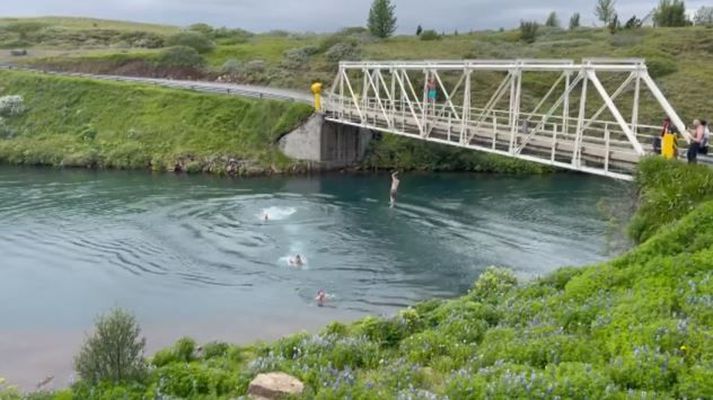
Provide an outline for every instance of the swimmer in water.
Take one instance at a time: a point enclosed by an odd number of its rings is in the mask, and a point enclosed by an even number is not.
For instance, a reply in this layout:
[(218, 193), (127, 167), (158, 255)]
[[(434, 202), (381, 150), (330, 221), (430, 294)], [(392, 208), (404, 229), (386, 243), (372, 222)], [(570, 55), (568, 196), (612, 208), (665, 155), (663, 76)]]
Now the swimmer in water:
[(302, 258), (298, 253), (297, 255), (289, 260), (289, 264), (294, 267), (302, 267), (304, 264), (304, 262)]
[(392, 180), (390, 192), (390, 207), (394, 207), (396, 201), (396, 197), (400, 181), (398, 178), (399, 171), (395, 171), (392, 175)]
[(317, 293), (316, 297), (315, 298), (316, 301), (318, 306), (321, 307), (326, 303), (327, 297), (326, 292), (322, 289), (320, 289)]
[(264, 214), (264, 221), (268, 221), (269, 219), (269, 215), (266, 211)]

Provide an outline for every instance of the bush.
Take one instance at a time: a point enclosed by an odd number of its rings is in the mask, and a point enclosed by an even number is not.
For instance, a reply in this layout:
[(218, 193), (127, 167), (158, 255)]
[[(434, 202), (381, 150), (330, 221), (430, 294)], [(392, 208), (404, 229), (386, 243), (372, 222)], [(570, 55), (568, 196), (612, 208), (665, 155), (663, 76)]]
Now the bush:
[(234, 75), (240, 72), (242, 65), (240, 61), (236, 59), (229, 59), (222, 65), (221, 69), (221, 73), (225, 74)]
[(311, 56), (316, 54), (319, 52), (319, 48), (315, 46), (306, 46), (306, 47), (291, 49), (286, 51), (283, 56), (283, 60), (282, 65), (289, 69), (299, 69), (307, 67)]
[(491, 266), (486, 269), (477, 280), (471, 290), (470, 295), (475, 298), (482, 301), (489, 300), (497, 300), (502, 295), (506, 293), (517, 285), (517, 279), (511, 271), (506, 269)]
[(325, 56), (327, 60), (333, 63), (337, 63), (340, 61), (355, 61), (361, 59), (362, 55), (360, 46), (354, 41), (350, 41), (348, 42), (343, 42), (337, 43), (329, 48), (326, 52)]
[(441, 36), (434, 30), (426, 30), (421, 33), (420, 38), (423, 41), (427, 41), (440, 40)]
[(157, 66), (165, 68), (201, 68), (205, 63), (205, 61), (201, 55), (193, 48), (185, 46), (177, 46), (175, 47), (171, 47), (161, 51), (156, 60)]
[(532, 21), (521, 21), (520, 28), (521, 40), (527, 43), (535, 43), (537, 36), (537, 32), (539, 28), (539, 23)]
[(0, 116), (5, 116), (7, 117), (21, 115), (25, 110), (23, 97), (18, 95), (13, 95), (9, 96), (4, 96), (0, 97)]
[(149, 32), (135, 31), (137, 32), (126, 32), (122, 33), (118, 36), (119, 40), (127, 43), (131, 47), (135, 47), (153, 49), (164, 47), (165, 42), (165, 38), (161, 35)]
[(171, 36), (166, 40), (166, 44), (170, 46), (184, 46), (192, 48), (199, 53), (205, 53), (210, 51), (215, 47), (211, 40), (203, 34), (198, 32), (186, 31), (177, 33)]
[(90, 383), (94, 384), (104, 381), (116, 383), (142, 380), (146, 373), (146, 367), (143, 356), (146, 340), (140, 337), (140, 328), (134, 316), (121, 309), (114, 309), (107, 314), (99, 316), (95, 324), (95, 333), (86, 339), (79, 354), (75, 359), (75, 368), (81, 378)]
[(205, 23), (195, 23), (197, 24), (193, 24), (188, 27), (188, 31), (197, 32), (202, 34), (206, 36), (210, 36), (214, 31), (213, 27)]

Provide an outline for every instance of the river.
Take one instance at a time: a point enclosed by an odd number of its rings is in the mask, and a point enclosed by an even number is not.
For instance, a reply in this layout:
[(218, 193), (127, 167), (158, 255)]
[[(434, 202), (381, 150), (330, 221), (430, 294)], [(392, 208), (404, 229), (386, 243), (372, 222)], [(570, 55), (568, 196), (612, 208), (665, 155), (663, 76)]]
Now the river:
[[(270, 340), (300, 329), (315, 331), (330, 320), (352, 320), (367, 314), (386, 314), (423, 299), (463, 294), (486, 266), (509, 266), (525, 280), (562, 266), (588, 264), (607, 258), (607, 224), (596, 208), (601, 198), (621, 198), (623, 184), (600, 178), (571, 174), (530, 177), (512, 177), (460, 174), (407, 174), (402, 177), (399, 201), (394, 209), (388, 208), (388, 175), (342, 175), (233, 179), (199, 176), (153, 175), (145, 173), (0, 167), (0, 376), (27, 388), (49, 375), (55, 376), (51, 386), (62, 387), (72, 380), (72, 359), (97, 314), (119, 305), (137, 314), (151, 352), (189, 334), (201, 341), (224, 340), (245, 343), (260, 339)], [(315, 292), (322, 287), (331, 297), (326, 308), (314, 305)], [(307, 258), (305, 267), (291, 268), (286, 260), (297, 253)], [(271, 218), (266, 222), (261, 217), (266, 211)]]

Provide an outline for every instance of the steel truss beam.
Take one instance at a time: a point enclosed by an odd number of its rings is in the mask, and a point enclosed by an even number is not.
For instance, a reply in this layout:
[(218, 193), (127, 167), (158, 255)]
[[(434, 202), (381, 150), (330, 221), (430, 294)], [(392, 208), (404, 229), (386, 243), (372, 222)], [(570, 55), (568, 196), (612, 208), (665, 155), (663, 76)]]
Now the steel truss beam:
[[(579, 63), (569, 60), (526, 60), (482, 60), (342, 62), (322, 109), (330, 121), (499, 154), (594, 174), (629, 180), (638, 161), (646, 152), (641, 143), (658, 134), (658, 126), (641, 124), (640, 103), (642, 91), (649, 90), (663, 114), (668, 115), (687, 141), (690, 139), (685, 126), (648, 73), (643, 59), (586, 59)], [(553, 79), (544, 96), (528, 93), (527, 82), (532, 83), (531, 73), (538, 81)], [(634, 96), (630, 113), (626, 113), (616, 104), (619, 98), (630, 93)], [(497, 86), (492, 93), (475, 85), (475, 77), (488, 72), (488, 85)], [(577, 116), (569, 114), (572, 101), (579, 101)], [(613, 88), (609, 79), (602, 82), (602, 76), (615, 80), (621, 76), (620, 84)], [(427, 92), (437, 87), (438, 98), (434, 101)], [(490, 78), (501, 75), (499, 84)], [(482, 107), (475, 107), (482, 100), (488, 99)]]

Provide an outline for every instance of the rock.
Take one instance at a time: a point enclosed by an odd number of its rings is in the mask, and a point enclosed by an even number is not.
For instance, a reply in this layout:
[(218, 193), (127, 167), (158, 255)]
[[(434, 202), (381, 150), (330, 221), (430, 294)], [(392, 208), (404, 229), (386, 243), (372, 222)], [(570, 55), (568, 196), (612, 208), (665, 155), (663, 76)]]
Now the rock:
[(287, 396), (296, 396), (301, 395), (304, 389), (303, 383), (297, 379), (287, 374), (279, 372), (280, 373), (273, 373), (259, 374), (249, 385), (248, 390), (248, 394), (251, 399), (261, 399), (272, 400), (281, 399)]

